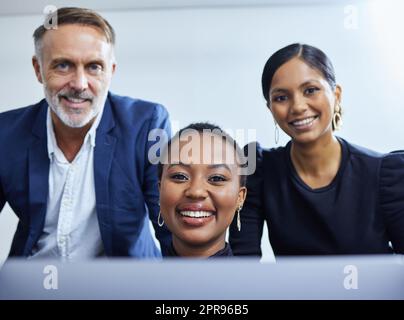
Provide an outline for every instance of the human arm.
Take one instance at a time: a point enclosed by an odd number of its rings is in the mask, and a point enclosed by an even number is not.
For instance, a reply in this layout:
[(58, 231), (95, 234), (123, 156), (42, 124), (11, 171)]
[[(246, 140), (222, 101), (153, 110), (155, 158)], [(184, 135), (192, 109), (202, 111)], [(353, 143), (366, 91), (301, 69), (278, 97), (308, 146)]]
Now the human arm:
[[(157, 165), (149, 158), (153, 156), (151, 149), (156, 143), (154, 139), (152, 139), (153, 135), (153, 129), (160, 137), (160, 139), (169, 139), (171, 135), (171, 128), (168, 113), (164, 107), (160, 105), (157, 105), (154, 111), (152, 120), (149, 127), (149, 138), (147, 142), (144, 177), (143, 186), (143, 192), (146, 204), (148, 209), (149, 217), (154, 227), (156, 237), (160, 243), (162, 254), (165, 255), (171, 244), (171, 234), (164, 224), (161, 228), (158, 224), (158, 217), (160, 210), (159, 201)], [(162, 140), (159, 140), (159, 145), (161, 145)]]
[(393, 247), (394, 252), (404, 254), (404, 151), (387, 154), (382, 161), (380, 172), (380, 208), (382, 212), (386, 227), (386, 230), (390, 241)]

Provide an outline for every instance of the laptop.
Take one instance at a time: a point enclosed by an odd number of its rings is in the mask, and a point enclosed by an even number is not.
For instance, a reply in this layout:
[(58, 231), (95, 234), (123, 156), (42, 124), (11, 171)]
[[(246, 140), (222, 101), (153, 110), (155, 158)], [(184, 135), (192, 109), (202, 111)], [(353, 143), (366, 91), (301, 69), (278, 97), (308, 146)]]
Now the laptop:
[(66, 262), (47, 260), (8, 259), (0, 269), (0, 299), (121, 299), (152, 300), (243, 300), (302, 299), (306, 300), (341, 299), (404, 299), (404, 255), (377, 256), (335, 256), (278, 258), (275, 263), (263, 263), (256, 259), (241, 258), (204, 260), (173, 258), (162, 261), (152, 260), (120, 259), (103, 258), (78, 262)]

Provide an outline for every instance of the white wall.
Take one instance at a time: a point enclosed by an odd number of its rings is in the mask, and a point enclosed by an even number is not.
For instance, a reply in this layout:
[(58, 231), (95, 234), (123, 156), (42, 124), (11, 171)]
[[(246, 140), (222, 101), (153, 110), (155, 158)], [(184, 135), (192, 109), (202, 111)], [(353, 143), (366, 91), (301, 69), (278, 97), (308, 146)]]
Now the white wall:
[[(344, 126), (339, 134), (350, 141), (380, 151), (388, 151), (394, 149), (404, 149), (403, 101), (404, 63), (401, 56), (403, 45), (398, 30), (403, 30), (404, 22), (400, 21), (400, 15), (404, 12), (401, 2), (375, 1), (349, 2), (357, 12), (357, 28), (349, 28), (349, 16), (345, 13), (347, 1), (339, 4), (242, 7), (167, 9), (101, 12), (115, 28), (117, 35), (117, 50), (118, 68), (111, 89), (116, 93), (161, 102), (168, 108), (172, 118), (181, 127), (193, 121), (210, 120), (225, 128), (238, 129), (256, 129), (257, 138), (264, 146), (274, 146), (274, 132), (273, 121), (265, 106), (261, 93), (260, 79), (263, 66), (270, 54), (285, 45), (295, 42), (303, 42), (322, 48), (331, 58), (335, 67), (338, 81), (343, 87)], [(0, 111), (27, 105), (38, 101), (43, 95), (41, 86), (37, 83), (31, 65), (33, 50), (31, 35), (35, 27), (41, 23), (41, 15), (31, 16), (0, 16), (0, 32), (3, 43), (0, 52), (0, 87), (1, 92)], [(11, 234), (16, 222), (9, 209), (5, 209), (0, 216), (0, 261), (8, 252)], [(270, 258), (270, 247), (266, 244), (265, 255)], [(285, 135), (281, 135), (281, 145), (288, 140)]]

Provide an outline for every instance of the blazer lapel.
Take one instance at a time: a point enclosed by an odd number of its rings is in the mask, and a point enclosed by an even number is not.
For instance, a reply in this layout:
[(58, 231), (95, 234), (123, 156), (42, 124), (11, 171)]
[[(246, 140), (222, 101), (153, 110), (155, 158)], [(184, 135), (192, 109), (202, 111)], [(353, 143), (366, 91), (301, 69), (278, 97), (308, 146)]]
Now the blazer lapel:
[(46, 120), (47, 108), (47, 104), (43, 101), (40, 107), (40, 111), (35, 121), (32, 132), (34, 137), (29, 148), (28, 158), (29, 202), (30, 228), (29, 237), (24, 249), (24, 255), (28, 255), (39, 238), (42, 232), (45, 220), (48, 190), (49, 163), (49, 159), (47, 151)]
[(94, 153), (94, 178), (96, 197), (96, 209), (102, 238), (106, 255), (112, 255), (112, 226), (109, 205), (109, 179), (111, 167), (113, 159), (116, 142), (116, 138), (110, 132), (115, 125), (111, 108), (110, 99), (108, 95), (100, 123), (97, 129), (96, 138), (96, 143)]

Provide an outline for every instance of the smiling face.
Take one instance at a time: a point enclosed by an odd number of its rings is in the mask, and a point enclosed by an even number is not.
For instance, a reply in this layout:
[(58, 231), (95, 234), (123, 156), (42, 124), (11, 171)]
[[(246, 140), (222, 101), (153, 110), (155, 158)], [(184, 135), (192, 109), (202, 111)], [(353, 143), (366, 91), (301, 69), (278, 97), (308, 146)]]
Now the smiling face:
[(115, 67), (112, 44), (108, 43), (104, 35), (97, 29), (93, 27), (74, 24), (60, 25), (57, 30), (49, 30), (43, 35), (41, 57), (33, 57), (33, 65), (39, 82), (43, 84), (46, 99), (52, 111), (63, 124), (72, 128), (81, 128), (93, 120), (102, 109), (105, 101)]
[[(226, 230), (231, 223), (238, 207), (243, 203), (246, 193), (245, 187), (240, 187), (239, 168), (235, 161), (235, 151), (232, 145), (220, 138), (223, 143), (211, 143), (212, 139), (217, 137), (210, 133), (193, 133), (189, 142), (179, 141), (170, 145), (170, 157), (168, 163), (164, 165), (160, 184), (160, 199), (161, 213), (167, 226), (173, 234), (173, 243), (175, 248), (180, 255), (199, 255), (208, 256), (215, 253), (224, 247)], [(226, 160), (226, 154), (234, 158), (230, 161)], [(184, 253), (184, 249), (188, 249), (188, 253)]]
[(333, 90), (320, 71), (313, 68), (299, 58), (293, 58), (279, 67), (279, 69), (275, 72), (270, 86), (269, 99), (269, 106), (276, 121), (285, 133), (289, 135), (295, 143), (306, 143), (315, 141), (323, 137), (332, 135), (332, 118), (334, 113), (334, 109), (340, 98), (341, 90), (338, 86)]

